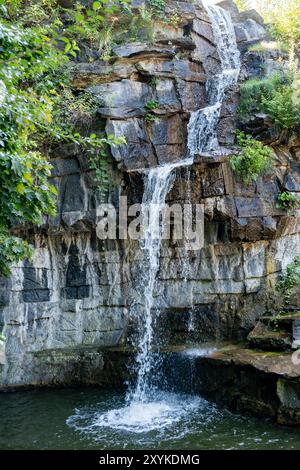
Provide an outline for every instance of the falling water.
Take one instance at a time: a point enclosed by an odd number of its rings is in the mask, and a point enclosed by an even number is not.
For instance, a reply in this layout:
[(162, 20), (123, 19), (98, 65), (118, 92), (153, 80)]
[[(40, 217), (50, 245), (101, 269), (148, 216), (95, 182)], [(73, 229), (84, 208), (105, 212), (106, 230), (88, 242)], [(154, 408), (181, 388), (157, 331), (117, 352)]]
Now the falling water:
[(138, 321), (139, 319), (139, 337), (137, 347), (138, 351), (136, 359), (137, 367), (137, 382), (134, 391), (130, 391), (127, 397), (128, 401), (139, 402), (146, 402), (151, 394), (151, 372), (153, 369), (153, 356), (151, 352), (153, 341), (153, 311), (155, 282), (159, 267), (161, 241), (163, 236), (163, 207), (168, 193), (174, 181), (175, 176), (173, 171), (176, 167), (187, 166), (192, 163), (192, 159), (185, 159), (185, 160), (155, 168), (150, 169), (146, 177), (143, 201), (144, 222), (146, 227), (141, 245), (142, 250), (146, 253), (146, 258), (139, 286), (143, 300), (143, 308), (139, 310)]
[(217, 49), (221, 62), (221, 72), (217, 75), (207, 81), (206, 88), (208, 100), (208, 106), (192, 113), (188, 127), (188, 147), (191, 155), (200, 154), (204, 152), (209, 152), (218, 149), (217, 130), (217, 126), (220, 116), (222, 103), (227, 89), (236, 83), (238, 79), (240, 68), (240, 55), (237, 47), (235, 33), (230, 13), (215, 5), (205, 5), (206, 9), (211, 21)]
[[(160, 210), (165, 201), (167, 194), (174, 179), (174, 168), (180, 166), (189, 166), (193, 158), (149, 170), (145, 186), (143, 204), (149, 220), (142, 248), (147, 254), (147, 262), (144, 271), (147, 275), (141, 278), (141, 289), (144, 300), (144, 307), (140, 313), (138, 351), (136, 361), (138, 366), (137, 383), (134, 391), (129, 393), (128, 398), (130, 402), (147, 402), (151, 388), (151, 380), (152, 360), (151, 349), (153, 341), (153, 317), (152, 313), (155, 282), (159, 267), (160, 249), (163, 232), (163, 224), (158, 223)], [(207, 5), (206, 9), (211, 20), (218, 51), (221, 61), (222, 72), (212, 80), (208, 81), (207, 90), (209, 106), (196, 112), (192, 113), (188, 127), (188, 145), (191, 155), (205, 151), (216, 149), (218, 145), (217, 138), (217, 125), (219, 120), (222, 103), (227, 88), (237, 82), (240, 68), (240, 55), (237, 47), (234, 29), (230, 13), (217, 6)]]
[(138, 330), (136, 365), (137, 363), (137, 379), (134, 387), (129, 390), (127, 394), (125, 407), (110, 410), (97, 416), (96, 427), (106, 427), (139, 433), (160, 429), (173, 423), (180, 419), (187, 413), (193, 412), (199, 404), (192, 396), (188, 398), (155, 390), (152, 379), (155, 361), (152, 354), (153, 340), (155, 284), (159, 269), (161, 241), (163, 236), (163, 223), (160, 219), (161, 209), (165, 202), (166, 197), (174, 181), (174, 171), (176, 167), (188, 166), (192, 164), (194, 155), (206, 151), (213, 150), (218, 147), (217, 136), (217, 126), (226, 89), (237, 81), (240, 67), (239, 54), (236, 44), (234, 30), (229, 13), (216, 6), (205, 6), (211, 19), (214, 33), (221, 62), (222, 72), (207, 84), (207, 91), (209, 106), (191, 114), (188, 130), (188, 145), (190, 157), (178, 162), (151, 169), (146, 173), (143, 200), (143, 214), (148, 220), (141, 247), (145, 255), (145, 262), (141, 268), (141, 273), (138, 285), (138, 305), (133, 306), (133, 315), (137, 316)]

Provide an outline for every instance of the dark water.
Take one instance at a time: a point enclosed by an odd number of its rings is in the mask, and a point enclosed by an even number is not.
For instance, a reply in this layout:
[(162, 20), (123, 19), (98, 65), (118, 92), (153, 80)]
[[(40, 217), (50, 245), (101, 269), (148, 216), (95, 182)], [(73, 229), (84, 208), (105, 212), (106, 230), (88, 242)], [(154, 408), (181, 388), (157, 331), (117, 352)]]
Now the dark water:
[(149, 404), (141, 406), (136, 404), (124, 409), (124, 395), (109, 391), (104, 391), (94, 388), (87, 389), (71, 389), (22, 392), (0, 395), (0, 449), (139, 449), (182, 449), (300, 449), (300, 432), (296, 429), (279, 427), (267, 421), (239, 416), (218, 408), (198, 397), (158, 392)]

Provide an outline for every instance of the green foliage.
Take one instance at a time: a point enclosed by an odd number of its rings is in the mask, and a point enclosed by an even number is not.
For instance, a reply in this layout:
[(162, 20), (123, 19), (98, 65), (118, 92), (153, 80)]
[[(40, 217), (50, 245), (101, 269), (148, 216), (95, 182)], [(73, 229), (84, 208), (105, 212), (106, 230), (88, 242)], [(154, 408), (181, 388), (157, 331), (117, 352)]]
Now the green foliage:
[(246, 81), (241, 85), (240, 94), (239, 113), (241, 118), (245, 119), (249, 118), (254, 111), (263, 111), (262, 99), (270, 100), (276, 90), (285, 85), (291, 83), (291, 79), (284, 74), (285, 73), (277, 72), (266, 78), (259, 78), (251, 79)]
[(243, 11), (247, 10), (251, 8), (250, 4), (248, 0), (235, 0), (235, 3), (239, 10), (239, 11)]
[(277, 201), (277, 207), (284, 210), (289, 211), (293, 210), (298, 209), (300, 208), (300, 199), (294, 194), (288, 191), (284, 191), (279, 194)]
[(271, 117), (274, 123), (276, 128), (280, 130), (288, 129), (292, 129), (300, 123), (300, 105), (295, 105), (293, 101), (293, 90), (291, 86), (281, 86), (278, 90), (274, 91), (270, 99), (263, 97), (262, 98), (261, 102), (263, 110)]
[(158, 78), (156, 76), (152, 76), (152, 77), (149, 83), (150, 86), (155, 89), (158, 83)]
[(283, 313), (288, 306), (291, 296), (295, 287), (300, 286), (300, 256), (297, 256), (292, 263), (288, 265), (284, 273), (280, 277), (279, 281), (277, 282), (276, 289), (280, 295), (283, 300), (282, 307), (282, 311), (279, 313)]
[(166, 1), (164, 0), (148, 0), (148, 2), (149, 6), (155, 17), (161, 19), (162, 21), (165, 17)]
[(292, 73), (276, 72), (268, 78), (258, 79), (252, 79), (245, 82), (241, 87), (241, 94), (239, 108), (239, 113), (242, 121), (246, 121), (250, 117), (253, 112), (264, 112), (270, 116), (278, 130), (292, 129), (300, 122), (300, 103), (295, 100), (296, 94), (297, 75), (295, 78)]
[(32, 254), (32, 250), (27, 241), (23, 240), (19, 237), (11, 236), (8, 231), (2, 230), (0, 233), (0, 270), (1, 274), (5, 276), (9, 276), (11, 272), (10, 269), (11, 265), (19, 262), (26, 258), (31, 258)]
[(274, 41), (263, 41), (256, 44), (254, 44), (248, 48), (249, 51), (254, 52), (270, 52), (274, 51), (285, 52), (289, 52), (289, 49), (286, 44), (279, 42), (281, 41), (276, 41), (272, 40)]
[[(87, 152), (90, 167), (94, 172), (94, 178), (98, 186), (99, 193), (101, 198), (104, 199), (108, 190), (109, 184), (107, 169), (108, 161), (107, 163), (108, 149), (108, 145), (102, 145), (95, 148), (90, 148)], [(126, 141), (124, 137), (118, 139), (112, 135), (108, 135), (107, 140), (108, 144), (117, 146), (122, 144), (126, 144)], [(93, 134), (90, 136), (95, 137), (95, 135)]]
[[(78, 49), (73, 39), (59, 36), (57, 32), (58, 22), (46, 26), (33, 24), (27, 25), (11, 21), (10, 16), (13, 7), (17, 16), (16, 9), (23, 1), (10, 1), (8, 11), (1, 0), (0, 39), (0, 218), (0, 274), (9, 275), (11, 264), (30, 256), (31, 250), (26, 241), (11, 235), (11, 230), (25, 223), (40, 225), (45, 217), (55, 215), (56, 190), (48, 181), (52, 169), (43, 153), (60, 142), (69, 142), (82, 147), (89, 153), (100, 157), (102, 149), (111, 144), (117, 146), (120, 142), (112, 136), (108, 139), (103, 136), (94, 134), (87, 136), (80, 135), (75, 128), (79, 120), (85, 120), (93, 114), (94, 110), (91, 97), (82, 95), (75, 97), (70, 88), (67, 70), (69, 58), (75, 56)], [(51, 7), (51, 1), (42, 0), (38, 3)]]
[(290, 45), (294, 44), (299, 48), (300, 36), (300, 7), (299, 0), (255, 0), (255, 7), (263, 17), (268, 24), (272, 25), (270, 31), (274, 37)]
[(153, 110), (157, 109), (159, 106), (159, 102), (156, 100), (151, 100), (146, 103), (145, 107), (147, 111), (146, 115), (145, 116), (145, 120), (148, 122), (152, 122), (156, 120), (156, 117), (154, 113), (153, 114)]
[(231, 157), (230, 164), (232, 169), (235, 174), (242, 179), (245, 184), (248, 184), (252, 181), (256, 181), (257, 177), (265, 173), (271, 166), (271, 149), (260, 142), (247, 135), (242, 132), (237, 132), (237, 143), (241, 148), (241, 154)]

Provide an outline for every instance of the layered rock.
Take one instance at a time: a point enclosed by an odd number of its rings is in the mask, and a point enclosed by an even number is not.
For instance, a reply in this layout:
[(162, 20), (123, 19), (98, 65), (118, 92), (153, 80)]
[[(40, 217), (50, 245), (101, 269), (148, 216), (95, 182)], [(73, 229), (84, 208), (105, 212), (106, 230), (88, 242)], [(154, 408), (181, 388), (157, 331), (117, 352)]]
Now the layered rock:
[[(0, 370), (0, 383), (3, 388), (30, 384), (89, 383), (107, 383), (112, 369), (105, 348), (124, 344), (134, 328), (130, 314), (130, 306), (140, 298), (137, 283), (143, 256), (137, 243), (129, 240), (101, 241), (96, 236), (97, 208), (101, 199), (86, 156), (70, 145), (57, 149), (51, 157), (54, 183), (58, 190), (58, 215), (38, 230), (26, 229), (27, 237), (36, 248), (32, 261), (15, 266), (10, 280), (1, 280), (0, 291), (1, 310), (0, 322), (6, 336), (6, 363)], [(199, 251), (186, 251), (176, 240), (164, 241), (161, 252), (161, 264), (156, 289), (156, 305), (161, 311), (159, 323), (164, 325), (164, 342), (184, 341), (189, 334), (196, 341), (215, 338), (238, 339), (245, 338), (259, 317), (267, 310), (275, 310), (274, 285), (279, 273), (300, 253), (300, 236), (299, 219), (276, 208), (276, 198), (281, 188), (300, 193), (299, 141), (297, 135), (287, 143), (271, 140), (274, 152), (274, 169), (247, 187), (234, 177), (229, 164), (230, 156), (237, 151), (232, 146), (237, 119), (238, 86), (227, 91), (218, 128), (219, 142), (230, 147), (219, 155), (197, 155), (191, 168), (177, 169), (175, 183), (168, 196), (168, 202), (203, 204), (205, 212), (205, 246)], [(116, 47), (112, 62), (77, 63), (74, 67), (73, 86), (77, 91), (88, 90), (99, 102), (96, 129), (102, 129), (104, 120), (107, 134), (126, 137), (127, 145), (112, 148), (110, 171), (110, 201), (117, 207), (119, 194), (125, 194), (132, 203), (141, 202), (143, 191), (143, 169), (181, 160), (187, 155), (187, 125), (191, 112), (206, 106), (206, 81), (220, 71), (220, 63), (210, 21), (201, 3), (168, 2), (168, 8), (180, 11), (180, 24), (175, 27), (157, 21), (155, 44), (134, 43)], [(242, 52), (248, 44), (263, 36), (261, 20), (253, 12), (240, 14), (233, 12), (237, 36)], [(240, 79), (259, 73), (261, 61), (276, 62), (276, 58), (245, 53)], [(238, 38), (241, 25), (248, 30), (250, 36)], [(193, 330), (188, 333), (188, 325), (193, 315)], [(149, 112), (149, 102), (158, 102)]]

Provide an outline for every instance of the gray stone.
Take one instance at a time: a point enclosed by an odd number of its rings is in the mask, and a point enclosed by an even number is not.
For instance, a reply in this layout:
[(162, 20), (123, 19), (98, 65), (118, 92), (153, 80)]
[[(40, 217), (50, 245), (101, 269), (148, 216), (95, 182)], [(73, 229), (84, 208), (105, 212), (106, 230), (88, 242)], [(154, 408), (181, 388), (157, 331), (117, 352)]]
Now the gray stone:
[(106, 131), (107, 135), (112, 134), (118, 137), (125, 136), (127, 144), (119, 146), (112, 146), (112, 153), (114, 158), (128, 169), (146, 168), (150, 166), (154, 166), (157, 162), (155, 155), (146, 130), (144, 122), (141, 120), (135, 118), (133, 119), (129, 119), (125, 121), (111, 120), (107, 120)]
[(145, 104), (153, 98), (153, 93), (151, 89), (147, 84), (129, 80), (120, 80), (122, 81), (108, 83), (88, 88), (88, 91), (94, 95), (99, 101), (99, 107), (98, 111), (103, 117), (112, 118), (120, 118), (118, 119), (141, 116), (145, 115)]
[(175, 113), (181, 110), (181, 105), (177, 97), (176, 91), (173, 80), (159, 80), (156, 85), (156, 89), (157, 99), (159, 103), (159, 107), (154, 110), (155, 114)]
[(155, 76), (163, 78), (177, 78), (188, 81), (204, 83), (206, 79), (201, 65), (196, 63), (191, 62), (187, 60), (179, 60), (179, 59), (171, 61), (163, 60), (154, 59), (150, 60), (144, 60), (140, 61), (136, 66), (140, 73), (150, 76)]
[(178, 91), (183, 111), (188, 112), (192, 112), (205, 107), (206, 103), (206, 93), (205, 88), (202, 84), (191, 82), (193, 83), (188, 83), (182, 80), (178, 79), (176, 81), (176, 87)]
[(152, 123), (150, 133), (151, 142), (155, 145), (162, 145), (183, 144), (184, 134), (183, 124), (178, 114), (170, 117), (158, 119)]
[(238, 15), (239, 13), (239, 11), (234, 1), (232, 0), (222, 0), (218, 2), (217, 1), (217, 5), (224, 9), (228, 11), (232, 14), (234, 15)]
[(251, 19), (257, 23), (263, 26), (264, 24), (264, 20), (262, 16), (254, 9), (250, 9), (252, 10), (248, 10), (240, 12), (238, 16), (239, 21), (243, 22), (244, 21), (248, 19)]
[(124, 45), (113, 48), (113, 53), (117, 56), (121, 58), (131, 58), (143, 56), (150, 56), (172, 58), (175, 54), (174, 50), (166, 48), (156, 47), (158, 46), (152, 46), (148, 44), (133, 43), (131, 44)]
[(23, 302), (29, 303), (38, 302), (48, 302), (50, 299), (50, 293), (49, 289), (36, 289), (32, 290), (24, 290), (23, 293)]
[(197, 19), (196, 18), (193, 22), (193, 31), (204, 38), (215, 46), (215, 40), (211, 24), (201, 20)]
[(266, 38), (266, 31), (264, 27), (252, 19), (250, 18), (245, 21), (240, 23), (235, 24), (235, 29), (237, 38), (237, 42), (255, 41), (260, 40)]
[(118, 80), (127, 79), (136, 71), (133, 65), (117, 64), (109, 65), (101, 63), (95, 62), (91, 63), (80, 63), (75, 65), (72, 70), (72, 75), (71, 79), (72, 87), (76, 89), (83, 89), (100, 84)]

